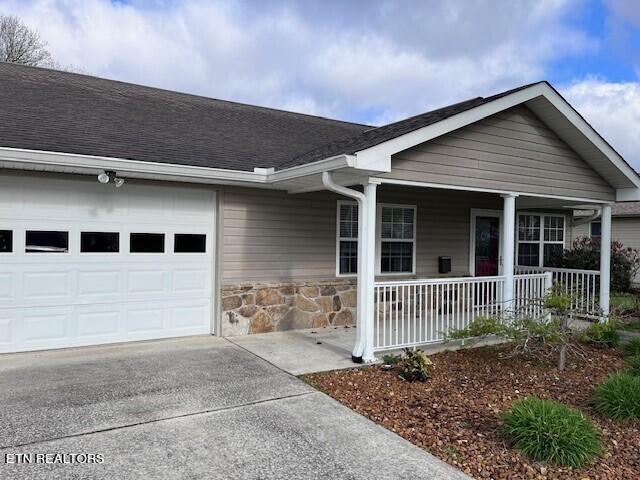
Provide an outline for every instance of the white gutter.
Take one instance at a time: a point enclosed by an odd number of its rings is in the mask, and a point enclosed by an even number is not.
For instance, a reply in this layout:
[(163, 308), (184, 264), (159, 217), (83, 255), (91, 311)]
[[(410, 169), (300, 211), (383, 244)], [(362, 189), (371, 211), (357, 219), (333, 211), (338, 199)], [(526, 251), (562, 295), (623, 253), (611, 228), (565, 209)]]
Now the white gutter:
[(203, 183), (221, 183), (259, 185), (270, 186), (275, 183), (336, 169), (354, 167), (355, 157), (348, 155), (341, 155), (324, 159), (311, 163), (276, 171), (272, 168), (256, 168), (252, 171), (234, 170), (157, 162), (142, 161), (100, 156), (0, 147), (0, 167), (71, 173), (96, 174), (105, 170), (112, 170), (125, 177), (162, 179)]
[(582, 217), (578, 219), (574, 219), (572, 222), (572, 226), (579, 226), (588, 223), (597, 219), (600, 217), (602, 209), (600, 208), (594, 208), (593, 210), (593, 214), (589, 216), (585, 217)]
[(364, 351), (364, 340), (365, 334), (364, 330), (367, 322), (363, 320), (366, 310), (366, 299), (364, 294), (363, 275), (366, 264), (362, 249), (363, 245), (362, 241), (366, 226), (366, 216), (365, 212), (366, 206), (366, 198), (364, 194), (358, 191), (339, 185), (335, 183), (330, 172), (322, 172), (322, 183), (327, 190), (343, 195), (356, 200), (358, 205), (358, 234), (357, 253), (358, 257), (357, 303), (357, 320), (356, 337), (352, 353), (352, 360), (357, 363), (362, 363), (362, 359)]

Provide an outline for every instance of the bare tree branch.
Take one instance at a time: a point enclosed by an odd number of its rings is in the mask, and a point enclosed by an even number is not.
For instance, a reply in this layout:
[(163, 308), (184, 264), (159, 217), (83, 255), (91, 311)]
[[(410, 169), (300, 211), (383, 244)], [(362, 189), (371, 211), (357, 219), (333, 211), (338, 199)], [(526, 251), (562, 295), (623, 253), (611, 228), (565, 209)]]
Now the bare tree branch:
[(15, 63), (34, 66), (53, 66), (52, 58), (46, 47), (46, 42), (43, 41), (37, 31), (31, 29), (21, 21), (18, 17), (9, 15), (0, 15), (0, 61)]

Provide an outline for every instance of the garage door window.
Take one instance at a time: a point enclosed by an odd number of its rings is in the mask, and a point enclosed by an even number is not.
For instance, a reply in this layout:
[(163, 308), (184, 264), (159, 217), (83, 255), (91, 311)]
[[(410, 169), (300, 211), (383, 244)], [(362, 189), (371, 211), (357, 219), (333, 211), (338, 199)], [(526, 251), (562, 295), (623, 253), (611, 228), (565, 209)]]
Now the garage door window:
[(205, 253), (206, 249), (206, 234), (175, 234), (174, 241), (174, 253)]
[(164, 247), (165, 235), (160, 233), (130, 233), (130, 253), (164, 253)]
[(13, 238), (13, 232), (10, 230), (0, 230), (0, 253), (11, 253), (13, 250), (13, 246), (12, 242)]
[(119, 233), (115, 232), (81, 232), (81, 253), (119, 253)]
[(25, 253), (68, 253), (69, 249), (68, 246), (69, 244), (68, 239), (69, 235), (68, 232), (62, 231), (34, 231), (26, 230), (26, 244)]

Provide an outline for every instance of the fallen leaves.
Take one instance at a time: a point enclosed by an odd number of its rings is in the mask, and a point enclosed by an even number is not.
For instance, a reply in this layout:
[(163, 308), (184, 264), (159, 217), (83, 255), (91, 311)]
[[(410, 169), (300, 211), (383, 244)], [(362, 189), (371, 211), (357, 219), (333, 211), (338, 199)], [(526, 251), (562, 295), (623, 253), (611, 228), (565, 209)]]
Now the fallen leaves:
[[(624, 364), (618, 352), (587, 347), (588, 361), (573, 359), (565, 372), (559, 373), (553, 366), (522, 358), (500, 358), (498, 349), (484, 348), (438, 354), (432, 357), (437, 365), (430, 380), (412, 383), (400, 379), (396, 371), (373, 367), (322, 373), (305, 376), (308, 382), (355, 410), (473, 476), (482, 479), (614, 479), (627, 480), (640, 478), (640, 426), (616, 424), (599, 416), (592, 407), (590, 402), (594, 387), (609, 373), (622, 368)], [(508, 446), (500, 435), (500, 414), (516, 400), (531, 395), (557, 400), (578, 407), (598, 424), (605, 446), (605, 452), (595, 464), (575, 471), (533, 462)]]

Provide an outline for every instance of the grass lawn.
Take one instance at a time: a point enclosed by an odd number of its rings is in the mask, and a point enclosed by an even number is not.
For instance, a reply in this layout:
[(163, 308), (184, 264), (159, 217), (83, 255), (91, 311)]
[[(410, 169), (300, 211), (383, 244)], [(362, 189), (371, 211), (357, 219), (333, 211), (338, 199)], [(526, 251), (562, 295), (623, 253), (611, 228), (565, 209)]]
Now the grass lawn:
[[(506, 359), (500, 355), (500, 347), (487, 347), (437, 354), (430, 357), (435, 366), (431, 378), (424, 382), (408, 382), (399, 377), (397, 370), (386, 370), (379, 366), (314, 374), (303, 377), (305, 381), (330, 395), (349, 407), (478, 479), (629, 479), (640, 478), (640, 424), (618, 424), (599, 415), (592, 403), (594, 389), (608, 374), (626, 367), (619, 351), (585, 347), (583, 359), (571, 356), (566, 371), (560, 372), (552, 365), (519, 357)], [(516, 401), (527, 396), (535, 396), (558, 401), (578, 408), (596, 424), (604, 445), (604, 453), (594, 464), (575, 470), (534, 462), (511, 447), (501, 434), (500, 415)]]

